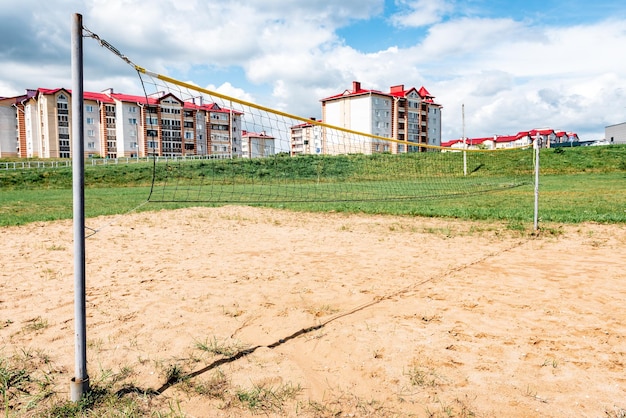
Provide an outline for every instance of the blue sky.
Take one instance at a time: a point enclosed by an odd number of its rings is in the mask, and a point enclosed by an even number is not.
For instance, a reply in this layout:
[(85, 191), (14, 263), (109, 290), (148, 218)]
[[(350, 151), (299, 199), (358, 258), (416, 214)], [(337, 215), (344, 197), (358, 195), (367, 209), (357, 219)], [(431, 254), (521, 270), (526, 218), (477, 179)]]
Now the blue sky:
[[(226, 2), (202, 0), (150, 0), (24, 0), (20, 2), (0, 0), (0, 65), (0, 96), (19, 95), (27, 88), (70, 87), (70, 25), (72, 13), (82, 13), (85, 26), (99, 35), (143, 67), (208, 88), (304, 117), (321, 115), (320, 99), (349, 89), (353, 81), (361, 81), (362, 87), (387, 91), (391, 85), (425, 86), (444, 108), (442, 119), (443, 140), (458, 138), (462, 132), (461, 108), (464, 104), (467, 136), (489, 136), (545, 127), (577, 132), (582, 139), (603, 139), (605, 126), (626, 121), (626, 64), (621, 57), (626, 46), (626, 5), (619, 1), (546, 0), (542, 1), (444, 0), (233, 0)], [(120, 92), (138, 93), (138, 80), (132, 69), (92, 40), (85, 39), (85, 89), (97, 92), (111, 87)]]

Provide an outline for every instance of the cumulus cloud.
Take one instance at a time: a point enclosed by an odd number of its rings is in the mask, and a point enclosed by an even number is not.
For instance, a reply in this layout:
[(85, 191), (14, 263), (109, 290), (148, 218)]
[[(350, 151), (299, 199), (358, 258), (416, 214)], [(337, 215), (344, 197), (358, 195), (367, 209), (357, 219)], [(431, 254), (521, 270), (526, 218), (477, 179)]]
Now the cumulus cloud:
[(428, 0), (395, 0), (396, 6), (401, 10), (393, 15), (390, 19), (393, 25), (401, 27), (417, 27), (428, 26), (440, 22), (446, 14), (453, 10), (453, 6), (449, 1), (443, 0), (436, 1)]
[(234, 87), (230, 82), (225, 82), (219, 86), (209, 85), (206, 88), (207, 90), (214, 91), (218, 93), (239, 99), (247, 102), (254, 103), (256, 98), (244, 90), (240, 88)]
[[(613, 16), (587, 24), (551, 19), (548, 25), (525, 17), (462, 10), (457, 2), (418, 0), (366, 0), (279, 2), (272, 0), (235, 0), (227, 2), (156, 0), (149, 2), (134, 0), (25, 0), (0, 10), (0, 58), (4, 64), (0, 68), (0, 96), (9, 96), (36, 87), (69, 87), (70, 81), (69, 63), (71, 14), (79, 11), (84, 17), (84, 24), (144, 68), (202, 85), (214, 86), (213, 90), (306, 117), (321, 115), (319, 100), (349, 88), (353, 80), (361, 81), (364, 87), (387, 91), (390, 85), (425, 86), (444, 107), (443, 126), (444, 139), (461, 136), (461, 104), (467, 105), (467, 129), (476, 136), (510, 133), (539, 126), (581, 130), (581, 134), (600, 136), (605, 125), (622, 122), (626, 103), (626, 65), (616, 54), (626, 42), (625, 19)], [(95, 92), (108, 88), (135, 94), (139, 87), (134, 70), (91, 39), (85, 39), (85, 87)], [(393, 37), (379, 50), (364, 52), (339, 36), (355, 22), (372, 23), (380, 35), (401, 37), (405, 42), (396, 42)]]

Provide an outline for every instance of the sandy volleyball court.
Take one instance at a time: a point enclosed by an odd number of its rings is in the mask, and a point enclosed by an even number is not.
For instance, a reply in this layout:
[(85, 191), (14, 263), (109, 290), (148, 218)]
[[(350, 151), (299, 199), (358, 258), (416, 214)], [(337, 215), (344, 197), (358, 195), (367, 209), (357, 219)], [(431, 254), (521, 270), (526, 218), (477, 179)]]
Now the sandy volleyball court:
[[(303, 213), (244, 207), (187, 209), (88, 219), (87, 226), (101, 230), (87, 240), (87, 306), (89, 374), (94, 384), (113, 382), (123, 396), (136, 396), (150, 411), (179, 410), (190, 417), (283, 416), (343, 416), (620, 417), (626, 416), (626, 226), (588, 224), (553, 227), (534, 238), (496, 224), (404, 217)], [(69, 399), (69, 383), (74, 371), (73, 252), (71, 220), (0, 229), (0, 355), (6, 358), (21, 350), (44, 355), (59, 398)], [(262, 403), (247, 402), (254, 393), (272, 394)], [(174, 372), (183, 377), (170, 386), (165, 384)]]

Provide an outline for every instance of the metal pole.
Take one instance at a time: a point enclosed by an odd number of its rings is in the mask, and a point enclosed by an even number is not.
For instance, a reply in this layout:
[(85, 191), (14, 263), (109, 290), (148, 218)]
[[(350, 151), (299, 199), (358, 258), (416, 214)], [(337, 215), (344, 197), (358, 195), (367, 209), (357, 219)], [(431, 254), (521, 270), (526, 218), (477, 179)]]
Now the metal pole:
[(463, 162), (464, 176), (467, 176), (467, 155), (466, 151), (467, 145), (467, 141), (465, 135), (465, 117), (464, 104), (462, 104), (462, 125), (463, 147)]
[(535, 140), (535, 176), (534, 199), (534, 232), (538, 231), (538, 213), (539, 191), (539, 159), (541, 142), (541, 138), (538, 134)]
[(229, 104), (229, 132), (230, 152), (230, 158), (233, 159), (233, 143), (234, 139), (233, 134), (233, 108), (232, 101), (230, 101)]
[(74, 13), (72, 21), (71, 52), (72, 92), (72, 145), (73, 189), (74, 265), (74, 277), (75, 340), (75, 374), (70, 383), (71, 400), (76, 402), (80, 400), (89, 389), (89, 379), (87, 374), (86, 345), (86, 314), (85, 291), (85, 232), (84, 199), (84, 110), (83, 72), (82, 15)]

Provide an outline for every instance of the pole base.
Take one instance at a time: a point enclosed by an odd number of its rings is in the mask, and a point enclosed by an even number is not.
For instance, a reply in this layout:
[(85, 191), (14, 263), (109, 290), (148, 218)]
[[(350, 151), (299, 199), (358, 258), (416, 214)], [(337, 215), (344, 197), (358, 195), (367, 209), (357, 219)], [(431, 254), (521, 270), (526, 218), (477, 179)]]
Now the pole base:
[(85, 380), (80, 380), (75, 377), (71, 379), (70, 387), (71, 401), (76, 402), (80, 401), (83, 397), (89, 390), (89, 378), (83, 379)]

